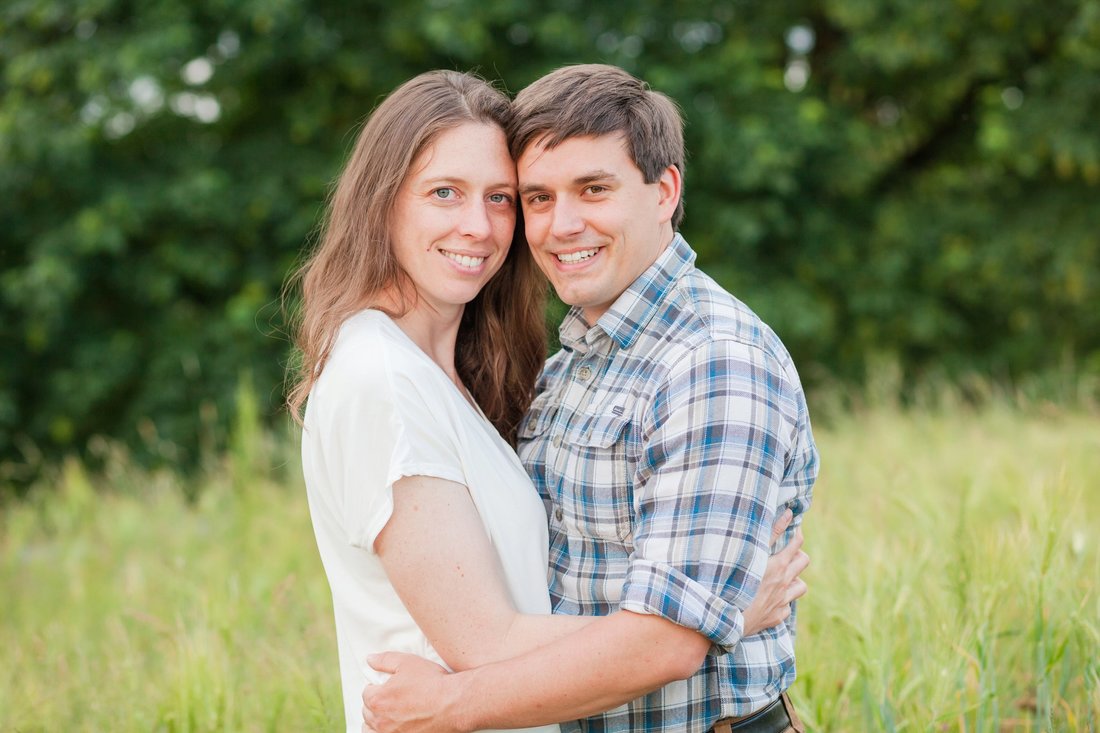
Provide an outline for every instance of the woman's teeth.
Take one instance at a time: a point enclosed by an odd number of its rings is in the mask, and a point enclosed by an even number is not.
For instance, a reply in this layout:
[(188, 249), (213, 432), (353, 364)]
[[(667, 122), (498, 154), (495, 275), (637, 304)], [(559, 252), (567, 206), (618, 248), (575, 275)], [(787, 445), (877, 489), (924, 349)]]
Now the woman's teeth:
[(443, 250), (440, 250), (443, 255), (466, 268), (474, 268), (479, 266), (485, 261), (486, 257), (474, 257), (461, 255)]

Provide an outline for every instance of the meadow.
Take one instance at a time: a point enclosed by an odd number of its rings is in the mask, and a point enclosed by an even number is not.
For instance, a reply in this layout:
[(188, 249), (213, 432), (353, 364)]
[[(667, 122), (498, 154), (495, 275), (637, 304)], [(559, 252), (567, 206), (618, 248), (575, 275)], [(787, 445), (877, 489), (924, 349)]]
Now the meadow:
[[(903, 410), (889, 405), (836, 413), (815, 427), (825, 466), (805, 526), (810, 593), (799, 608), (799, 678), (792, 693), (810, 731), (1095, 731), (1100, 724), (1100, 424), (1095, 411), (992, 402), (979, 410), (961, 406)], [(0, 731), (338, 731), (342, 715), (330, 599), (311, 530), (293, 442), (244, 426), (227, 456), (209, 462), (196, 485), (167, 472), (140, 470), (118, 447), (100, 445), (102, 467), (93, 473), (74, 460), (57, 467), (30, 497), (0, 507)]]

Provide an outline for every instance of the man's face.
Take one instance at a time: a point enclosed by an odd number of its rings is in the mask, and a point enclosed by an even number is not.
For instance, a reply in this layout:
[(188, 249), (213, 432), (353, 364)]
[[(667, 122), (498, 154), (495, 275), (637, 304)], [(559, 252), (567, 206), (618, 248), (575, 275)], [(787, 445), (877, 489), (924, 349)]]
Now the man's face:
[(548, 150), (539, 141), (529, 146), (517, 160), (519, 184), (527, 239), (535, 259), (565, 303), (582, 308), (586, 320), (592, 325), (632, 283), (654, 262), (673, 237), (671, 220), (680, 196), (680, 171), (670, 166), (656, 183), (646, 184), (642, 174), (629, 155), (625, 138), (620, 133), (595, 137), (573, 137)]

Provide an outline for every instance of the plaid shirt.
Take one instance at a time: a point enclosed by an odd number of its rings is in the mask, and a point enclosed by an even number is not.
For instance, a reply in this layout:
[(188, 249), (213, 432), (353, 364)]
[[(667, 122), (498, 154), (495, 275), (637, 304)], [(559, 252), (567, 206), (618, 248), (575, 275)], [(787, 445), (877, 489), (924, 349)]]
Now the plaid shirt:
[(697, 674), (599, 716), (563, 725), (563, 731), (707, 731), (721, 717), (746, 715), (778, 697), (795, 680), (794, 621), (744, 639), (742, 612), (756, 593), (768, 559), (771, 527), (778, 512), (789, 506), (796, 516), (786, 540), (809, 505), (818, 463), (804, 396), (795, 367), (780, 340), (754, 313), (694, 267), (695, 254), (678, 234), (671, 244), (591, 328), (574, 308), (560, 326), (562, 349), (548, 361), (537, 387), (538, 394), (520, 429), (520, 456), (544, 499), (550, 527), (550, 591), (555, 613), (605, 615), (619, 609), (661, 616), (704, 635), (714, 643)]

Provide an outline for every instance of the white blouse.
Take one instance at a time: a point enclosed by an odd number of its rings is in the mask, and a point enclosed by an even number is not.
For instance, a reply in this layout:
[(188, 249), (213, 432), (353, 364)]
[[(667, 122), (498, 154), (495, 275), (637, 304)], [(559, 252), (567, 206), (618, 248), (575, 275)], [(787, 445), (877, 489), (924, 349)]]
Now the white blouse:
[[(521, 613), (544, 614), (551, 612), (547, 589), (547, 527), (544, 506), (517, 456), (482, 414), (474, 409), (440, 368), (383, 312), (368, 309), (349, 318), (342, 326), (330, 356), (308, 399), (301, 450), (309, 505), (319, 550), (332, 593), (348, 733), (359, 733), (361, 720), (361, 692), (366, 683), (380, 683), (386, 677), (366, 665), (367, 654), (389, 650), (407, 652), (444, 664), (402, 604), (388, 579), (372, 545), (393, 512), (393, 483), (405, 476), (432, 476), (467, 486), (488, 536), (499, 557), (514, 604)], [(558, 733), (557, 725), (533, 729), (543, 733)]]

